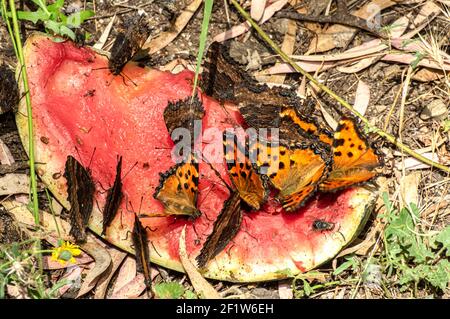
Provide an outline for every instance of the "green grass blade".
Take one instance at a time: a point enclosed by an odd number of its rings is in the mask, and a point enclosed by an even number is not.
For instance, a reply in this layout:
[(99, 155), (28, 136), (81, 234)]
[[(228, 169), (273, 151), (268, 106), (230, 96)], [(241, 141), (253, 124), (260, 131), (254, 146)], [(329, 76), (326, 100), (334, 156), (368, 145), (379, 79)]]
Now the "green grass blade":
[(205, 0), (204, 10), (204, 14), (201, 29), (198, 54), (197, 55), (196, 68), (194, 80), (192, 96), (194, 97), (196, 93), (196, 90), (198, 82), (198, 77), (203, 56), (206, 44), (207, 36), (208, 35), (209, 23), (212, 11), (213, 4), (214, 0)]

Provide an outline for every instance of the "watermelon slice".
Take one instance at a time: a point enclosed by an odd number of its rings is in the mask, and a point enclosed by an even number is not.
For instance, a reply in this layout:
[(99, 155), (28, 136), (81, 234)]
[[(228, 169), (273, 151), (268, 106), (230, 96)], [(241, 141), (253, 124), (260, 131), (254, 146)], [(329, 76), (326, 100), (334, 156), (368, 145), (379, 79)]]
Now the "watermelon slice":
[[(132, 253), (130, 230), (134, 221), (134, 212), (142, 205), (140, 213), (150, 215), (162, 212), (162, 205), (151, 196), (158, 185), (160, 172), (165, 172), (174, 164), (171, 158), (172, 142), (165, 126), (163, 112), (168, 102), (186, 98), (191, 94), (193, 74), (185, 70), (177, 75), (146, 68), (129, 63), (123, 70), (127, 77), (114, 76), (108, 71), (106, 54), (89, 48), (79, 48), (70, 42), (55, 41), (42, 34), (32, 34), (24, 47), (32, 101), (36, 151), (37, 173), (65, 208), (70, 206), (67, 200), (67, 183), (63, 176), (65, 162), (68, 155), (74, 156), (85, 166), (89, 165), (96, 184), (96, 201), (89, 227), (99, 235), (102, 231), (102, 209), (105, 203), (106, 189), (113, 185), (118, 156), (123, 156), (123, 173), (138, 163), (123, 181), (124, 198), (118, 214), (104, 236), (110, 243)], [(354, 238), (363, 225), (377, 194), (361, 187), (330, 194), (319, 194), (304, 207), (294, 213), (285, 213), (272, 197), (260, 211), (245, 214), (241, 229), (226, 249), (208, 263), (204, 277), (236, 282), (250, 282), (280, 279), (310, 270), (333, 257)], [(142, 223), (152, 229), (148, 231), (152, 262), (179, 271), (183, 271), (178, 252), (179, 235), (186, 224), (186, 242), (188, 255), (193, 260), (198, 254), (213, 225), (214, 220), (228, 196), (228, 191), (207, 164), (200, 163), (199, 207), (203, 215), (194, 221), (182, 218), (166, 217), (142, 218)], [(203, 152), (224, 178), (228, 179), (222, 156), (222, 131), (243, 121), (233, 105), (222, 106), (213, 99), (200, 93), (205, 110), (203, 121)], [(23, 145), (28, 146), (26, 106), (23, 98), (16, 118)], [(336, 226), (329, 230), (314, 229), (313, 224), (318, 221), (330, 223)]]

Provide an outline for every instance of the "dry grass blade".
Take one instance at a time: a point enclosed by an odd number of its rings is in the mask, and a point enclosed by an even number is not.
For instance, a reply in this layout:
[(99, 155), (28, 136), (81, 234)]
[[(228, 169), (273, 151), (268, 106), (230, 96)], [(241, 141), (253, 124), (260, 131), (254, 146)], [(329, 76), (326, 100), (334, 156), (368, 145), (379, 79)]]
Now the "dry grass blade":
[(160, 50), (165, 47), (173, 41), (181, 32), (183, 30), (202, 3), (202, 0), (193, 0), (183, 11), (177, 18), (174, 23), (170, 31), (160, 33), (157, 37), (153, 38), (149, 37), (141, 49), (149, 49), (149, 54), (152, 54)]
[(116, 16), (114, 15), (106, 27), (99, 39), (95, 44), (93, 47), (100, 50), (103, 48), (108, 38), (114, 23)]
[(192, 262), (189, 259), (187, 255), (186, 248), (185, 235), (186, 227), (184, 227), (181, 233), (179, 241), (179, 253), (180, 259), (185, 270), (188, 275), (192, 285), (197, 293), (201, 298), (210, 299), (220, 299), (221, 297), (220, 295), (212, 286), (199, 272)]

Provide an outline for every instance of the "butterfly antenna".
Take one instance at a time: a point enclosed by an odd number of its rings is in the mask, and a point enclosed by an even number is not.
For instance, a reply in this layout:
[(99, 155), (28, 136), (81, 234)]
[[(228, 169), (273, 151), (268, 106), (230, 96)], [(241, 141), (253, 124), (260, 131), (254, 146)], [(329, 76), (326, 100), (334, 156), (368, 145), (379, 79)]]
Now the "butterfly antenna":
[(96, 151), (96, 147), (94, 147), (94, 149), (90, 159), (88, 167), (90, 167), (91, 164), (95, 153)]
[(127, 86), (128, 86), (125, 81), (125, 78), (129, 80), (131, 82), (132, 82), (133, 85), (137, 87), (137, 84), (127, 75), (123, 72), (120, 73), (120, 74), (123, 80), (123, 83)]
[(211, 169), (212, 169), (215, 174), (229, 191), (232, 192), (233, 192), (233, 190), (228, 184), (222, 177), (221, 175), (213, 165), (209, 162), (205, 156), (201, 155), (202, 158), (204, 162), (208, 164)]
[(122, 178), (122, 182), (127, 176), (134, 168), (138, 163), (137, 160), (132, 166), (126, 173)]

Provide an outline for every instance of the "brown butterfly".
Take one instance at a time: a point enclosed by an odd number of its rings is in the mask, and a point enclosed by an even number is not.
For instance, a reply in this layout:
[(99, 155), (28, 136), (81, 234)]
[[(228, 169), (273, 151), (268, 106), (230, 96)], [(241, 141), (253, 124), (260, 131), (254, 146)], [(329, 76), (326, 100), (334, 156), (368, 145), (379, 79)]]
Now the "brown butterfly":
[[(207, 238), (204, 245), (196, 259), (199, 267), (202, 268), (212, 259), (223, 250), (239, 231), (242, 222), (243, 214), (242, 202), (246, 207), (257, 210), (261, 208), (268, 195), (267, 182), (264, 176), (259, 174), (253, 167), (250, 158), (250, 152), (248, 144), (244, 147), (239, 144), (235, 134), (225, 131), (223, 135), (225, 157), (230, 179), (235, 189), (224, 183), (230, 191), (230, 195), (226, 201), (213, 226), (213, 230)], [(219, 177), (221, 180), (220, 174), (214, 170)]]
[(367, 181), (374, 177), (377, 173), (372, 170), (382, 165), (382, 158), (377, 154), (375, 149), (371, 147), (364, 136), (359, 130), (354, 120), (347, 117), (341, 119), (334, 135), (332, 148), (333, 154), (333, 162), (332, 169), (326, 180), (321, 183), (319, 187), (321, 191), (329, 192), (338, 190)]
[(153, 196), (163, 204), (164, 208), (164, 214), (169, 215), (187, 215), (193, 218), (198, 218), (201, 214), (197, 207), (199, 175), (199, 164), (191, 157), (185, 162), (176, 164), (163, 174), (160, 173), (160, 184), (156, 189)]
[(135, 252), (136, 260), (136, 265), (137, 271), (142, 272), (144, 275), (145, 280), (144, 281), (147, 289), (147, 293), (151, 294), (151, 282), (152, 284), (151, 275), (151, 271), (150, 252), (148, 242), (146, 229), (144, 228), (136, 213), (135, 218), (132, 235), (132, 240)]
[(148, 18), (146, 14), (137, 15), (128, 20), (125, 26), (126, 30), (122, 29), (119, 31), (111, 49), (111, 55), (109, 59), (108, 66), (109, 69), (113, 75), (119, 75), (124, 67), (140, 50), (150, 33), (150, 29), (147, 20)]
[(208, 61), (205, 65), (205, 71), (202, 75), (201, 87), (206, 94), (222, 102), (229, 101), (238, 104), (239, 109), (245, 121), (250, 127), (259, 128), (264, 128), (279, 127), (279, 114), (283, 107), (288, 107), (301, 108), (301, 103), (294, 90), (280, 87), (276, 87), (270, 88), (266, 85), (259, 83), (246, 72), (230, 57), (228, 45), (223, 45), (217, 42), (213, 42), (210, 47), (207, 54)]
[(95, 187), (90, 170), (85, 168), (73, 157), (69, 155), (66, 160), (64, 176), (66, 178), (68, 187), (68, 200), (71, 206), (69, 212), (71, 228), (69, 234), (75, 238), (76, 242), (85, 242), (87, 234), (86, 230), (90, 217), (92, 213)]
[[(173, 142), (176, 143), (180, 141), (181, 137), (173, 136), (175, 129), (179, 128), (183, 128), (189, 131), (191, 140), (191, 144), (193, 143), (195, 138), (194, 134), (196, 122), (197, 120), (200, 125), (203, 117), (205, 113), (202, 103), (196, 94), (193, 98), (189, 97), (185, 99), (174, 102), (169, 102), (167, 107), (165, 109), (163, 114), (166, 126), (169, 133), (172, 138)], [(201, 130), (201, 127), (198, 128)]]
[(106, 202), (103, 211), (103, 224), (102, 235), (104, 235), (107, 229), (110, 225), (117, 213), (120, 205), (123, 198), (122, 187), (122, 180), (121, 176), (122, 168), (122, 156), (120, 156), (117, 163), (116, 172), (114, 183), (112, 187), (108, 189), (107, 194)]

